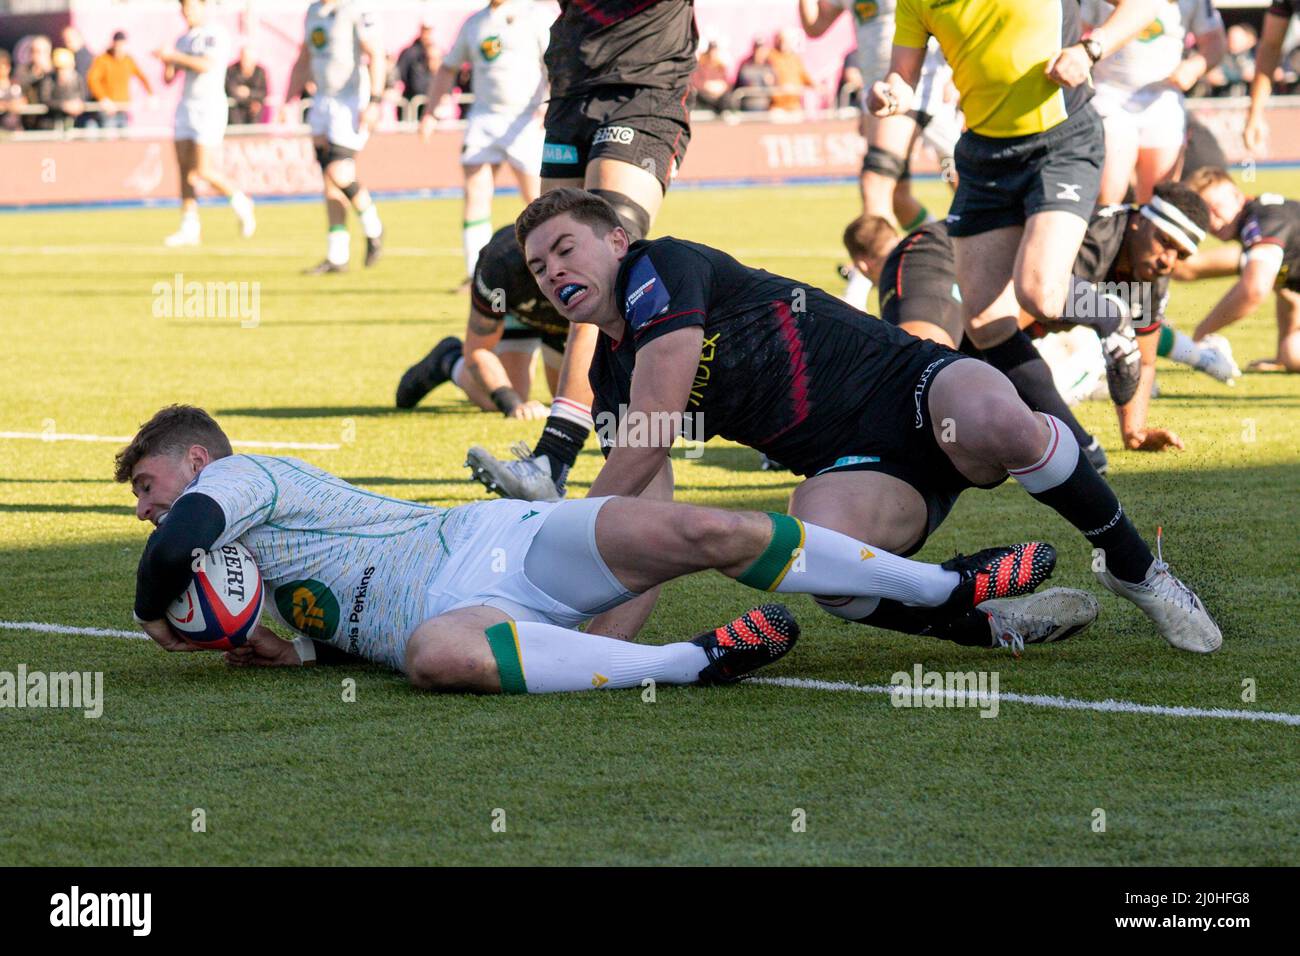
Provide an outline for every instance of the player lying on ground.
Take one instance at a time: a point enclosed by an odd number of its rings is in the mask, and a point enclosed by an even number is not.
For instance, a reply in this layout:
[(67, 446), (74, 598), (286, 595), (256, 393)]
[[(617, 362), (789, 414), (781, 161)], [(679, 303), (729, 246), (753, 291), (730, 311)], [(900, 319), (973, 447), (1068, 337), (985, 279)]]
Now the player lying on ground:
[[(1089, 463), (1071, 432), (1055, 417), (1030, 411), (1004, 376), (990, 366), (876, 320), (814, 287), (742, 265), (717, 249), (672, 238), (630, 244), (612, 209), (598, 197), (579, 190), (556, 190), (529, 204), (516, 226), (528, 265), (546, 296), (570, 321), (597, 325), (600, 335), (591, 373), (597, 421), (614, 415), (621, 427), (598, 429), (609, 458), (589, 493), (672, 497), (668, 441), (655, 440), (653, 425), (666, 419), (698, 440), (718, 435), (755, 448), (808, 479), (793, 493), (789, 513), (902, 553), (913, 553), (942, 521), (963, 489), (998, 485), (1010, 474), (1032, 495), (1077, 527), (1106, 560), (1101, 582), (1148, 613), (1167, 642), (1186, 650), (1208, 652), (1218, 648), (1222, 635), (1198, 598), (1151, 553), (1110, 488)], [(825, 607), (833, 613), (876, 626), (915, 632), (926, 629), (928, 612), (886, 600)], [(634, 633), (653, 600), (646, 598), (600, 622), (603, 632)]]
[[(498, 230), (481, 252), (473, 270), (469, 317), (465, 341), (449, 336), (403, 374), (396, 391), (397, 408), (412, 408), (442, 382), (451, 381), (485, 412), (495, 409), (510, 418), (529, 419), (547, 417), (547, 410), (538, 402), (528, 400), (532, 383), (532, 366), (537, 348), (542, 350), (554, 403), (550, 415), (570, 414), (589, 423), (591, 397), (585, 369), (561, 379), (560, 372), (569, 324), (540, 292), (526, 266), (510, 225)], [(525, 446), (521, 453), (525, 458), (532, 452)]]
[(1249, 199), (1222, 168), (1203, 167), (1187, 179), (1187, 185), (1201, 195), (1210, 210), (1211, 231), (1221, 240), (1240, 242), (1241, 254), (1231, 247), (1211, 250), (1188, 261), (1175, 275), (1181, 280), (1240, 274), (1238, 282), (1226, 293), (1194, 331), (1198, 342), (1251, 314), (1275, 291), (1278, 340), (1276, 356), (1250, 362), (1249, 370), (1273, 372), (1300, 372), (1300, 203), (1272, 193)]
[(594, 498), (554, 503), (497, 500), (443, 509), (368, 493), (298, 459), (234, 454), (220, 426), (199, 408), (173, 405), (157, 413), (116, 457), (115, 480), (131, 483), (138, 517), (156, 525), (139, 563), (134, 614), (147, 634), (167, 650), (194, 649), (171, 631), (163, 612), (189, 585), (195, 556), (238, 540), (255, 556), (272, 614), (308, 639), (289, 644), (259, 626), (248, 650), (233, 653), (233, 663), (281, 664), (357, 656), (402, 671), (418, 687), (444, 690), (539, 692), (639, 686), (644, 679), (673, 684), (728, 682), (787, 653), (798, 632), (792, 618), (780, 605), (766, 605), (693, 640), (655, 648), (574, 631), (580, 623), (670, 579), (710, 567), (759, 590), (787, 593), (831, 593), (923, 605), (939, 617), (980, 622), (986, 646), (1023, 646), (1023, 638), (1066, 636), (1096, 618), (1096, 602), (1084, 592), (1059, 589), (1029, 595), (1054, 567), (1054, 550), (1042, 542), (999, 548), (938, 566), (903, 559), (869, 544), (783, 515), (728, 511), (630, 498)]
[[(1037, 323), (1026, 313), (1021, 316), (1025, 329), (987, 353), (977, 350), (965, 336), (951, 243), (945, 223), (930, 223), (901, 240), (881, 219), (860, 217), (848, 226), (843, 239), (852, 258), (880, 284), (881, 318), (911, 334), (988, 360), (1011, 380), (1023, 400), (1034, 410), (1053, 414), (1065, 422), (1085, 450), (1095, 443), (1062, 400), (1046, 362), (1032, 345), (1031, 336), (1067, 325), (1084, 325), (1102, 334), (1113, 328), (1122, 342), (1135, 342), (1128, 355), (1114, 356), (1106, 365), (1109, 390), (1117, 410), (1123, 441), (1129, 449), (1157, 451), (1169, 446), (1182, 447), (1182, 442), (1171, 431), (1147, 428), (1147, 411), (1157, 356), (1166, 337), (1172, 341), (1171, 356), (1226, 382), (1239, 372), (1222, 346), (1198, 345), (1166, 324), (1169, 276), (1176, 262), (1191, 257), (1210, 222), (1207, 208), (1191, 190), (1175, 184), (1161, 184), (1149, 204), (1103, 207), (1091, 219), (1073, 269), (1082, 304), (1101, 301), (1102, 309), (1070, 309), (1080, 314), (1051, 323)], [(1052, 407), (1042, 407), (1038, 400), (1044, 393), (1053, 399)], [(1093, 464), (1103, 472), (1104, 455)]]

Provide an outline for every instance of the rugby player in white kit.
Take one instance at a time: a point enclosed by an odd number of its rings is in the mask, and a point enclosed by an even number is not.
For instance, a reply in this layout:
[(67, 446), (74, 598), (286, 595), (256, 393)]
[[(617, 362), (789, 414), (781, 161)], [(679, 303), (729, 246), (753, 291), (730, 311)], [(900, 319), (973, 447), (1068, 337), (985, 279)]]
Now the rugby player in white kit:
[(317, 0), (308, 7), (305, 19), (305, 37), (290, 81), (290, 89), (301, 90), (308, 66), (316, 87), (308, 117), (316, 158), (322, 169), (329, 230), (326, 259), (305, 272), (320, 275), (346, 271), (350, 260), (350, 238), (346, 223), (348, 205), (356, 212), (366, 239), (365, 266), (373, 266), (382, 253), (383, 226), (371, 194), (357, 182), (355, 160), (379, 120), (387, 64), (373, 14), (361, 0)]
[[(1223, 21), (1211, 0), (1169, 0), (1161, 5), (1157, 17), (1135, 39), (1097, 62), (1092, 72), (1096, 91), (1092, 102), (1105, 127), (1106, 151), (1099, 201), (1101, 207), (1125, 202), (1130, 185), (1135, 181), (1136, 203), (1149, 203), (1155, 186), (1176, 176), (1186, 137), (1185, 92), (1221, 60), (1227, 48)], [(1105, 22), (1116, 8), (1105, 0), (1081, 0), (1082, 20), (1089, 27)], [(1195, 49), (1184, 58), (1187, 35), (1195, 38)]]
[(209, 10), (205, 0), (181, 0), (180, 7), (188, 28), (172, 48), (162, 47), (153, 53), (164, 64), (164, 80), (170, 84), (178, 74), (184, 73), (184, 86), (175, 119), (175, 150), (179, 167), (182, 216), (180, 229), (163, 241), (169, 247), (199, 245), (200, 225), (197, 200), (197, 186), (202, 182), (229, 198), (244, 237), (251, 237), (256, 227), (252, 201), (218, 172), (215, 165), (226, 130), (228, 111), (224, 85), (226, 67), (232, 57), (229, 35), (220, 25), (209, 23)]
[(541, 15), (534, 0), (489, 0), (488, 5), (465, 20), (429, 91), (430, 107), (420, 124), (421, 139), (430, 141), (437, 123), (435, 113), (453, 85), (463, 63), (470, 65), (474, 100), (469, 109), (461, 156), (464, 180), (463, 244), (466, 276), (472, 276), (480, 253), (494, 234), (490, 213), (496, 173), (504, 163), (510, 165), (526, 205), (539, 195), (544, 135), (542, 112), (548, 89), (544, 57), (549, 38), (549, 24)]
[[(446, 509), (372, 494), (295, 458), (233, 454), (227, 436), (206, 412), (188, 405), (161, 409), (116, 456), (115, 477), (135, 493), (137, 518), (155, 524), (139, 564), (134, 613), (146, 633), (167, 650), (195, 650), (165, 623), (165, 610), (190, 584), (194, 555), (237, 540), (252, 552), (261, 573), (269, 612), (301, 637), (289, 644), (261, 625), (227, 659), (236, 664), (291, 665), (365, 659), (398, 670), (419, 688), (459, 691), (533, 693), (638, 687), (648, 680), (667, 684), (728, 683), (786, 654), (798, 636), (797, 623), (781, 604), (765, 604), (689, 641), (649, 647), (575, 630), (579, 623), (681, 574), (712, 568), (757, 590), (885, 597), (983, 623), (985, 646), (1017, 645), (1024, 632), (1084, 627), (1096, 614), (1096, 600), (1064, 588), (1031, 595), (1055, 562), (1051, 547), (1040, 543), (995, 549), (939, 566), (900, 558), (856, 539), (780, 514), (740, 512), (629, 498), (592, 498), (554, 503), (500, 499)], [(1081, 600), (1090, 613), (1060, 625), (1049, 618), (1061, 593)]]

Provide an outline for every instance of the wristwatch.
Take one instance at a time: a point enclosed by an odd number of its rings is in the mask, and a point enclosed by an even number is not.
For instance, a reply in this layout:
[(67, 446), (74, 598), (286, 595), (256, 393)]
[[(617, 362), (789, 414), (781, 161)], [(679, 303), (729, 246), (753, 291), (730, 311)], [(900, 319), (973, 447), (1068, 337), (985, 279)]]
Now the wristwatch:
[(1082, 47), (1083, 47), (1091, 62), (1095, 64), (1104, 56), (1104, 49), (1100, 41), (1094, 37), (1090, 37), (1079, 42)]

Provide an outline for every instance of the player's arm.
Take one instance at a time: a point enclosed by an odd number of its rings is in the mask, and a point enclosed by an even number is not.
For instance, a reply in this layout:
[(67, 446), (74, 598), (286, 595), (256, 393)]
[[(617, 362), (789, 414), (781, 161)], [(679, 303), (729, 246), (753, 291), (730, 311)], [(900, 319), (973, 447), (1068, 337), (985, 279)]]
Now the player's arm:
[(1267, 135), (1267, 124), (1264, 116), (1266, 103), (1272, 91), (1272, 77), (1280, 61), (1283, 42), (1290, 22), (1289, 11), (1280, 13), (1276, 8), (1267, 11), (1264, 17), (1260, 37), (1255, 50), (1255, 74), (1250, 85), (1250, 101), (1246, 120), (1243, 131), (1243, 141), (1247, 149), (1253, 152), (1261, 148)]
[(556, 386), (555, 397), (563, 397), (590, 407), (595, 403), (589, 375), (600, 333), (598, 326), (582, 323), (571, 323)]
[(1236, 275), (1240, 268), (1240, 251), (1236, 245), (1225, 245), (1211, 249), (1199, 251), (1185, 260), (1178, 260), (1173, 268), (1172, 277), (1180, 281), (1190, 281)]
[(885, 117), (906, 111), (912, 101), (915, 88), (918, 82), (926, 53), (923, 39), (920, 47), (899, 45), (897, 32), (892, 50), (889, 71), (885, 79), (873, 82), (868, 93), (868, 110), (878, 117)]
[(444, 100), (450, 93), (459, 72), (459, 66), (451, 67), (445, 61), (435, 73), (427, 92), (428, 101), (425, 113), (421, 120), (419, 130), (421, 138), (427, 142), (431, 138), (437, 123), (436, 113), (440, 112)]
[[(1113, 0), (1114, 10), (1106, 20), (1090, 32), (1089, 40), (1097, 42), (1101, 46), (1100, 59), (1123, 47), (1156, 18), (1163, 0)], [(1093, 62), (1081, 42), (1060, 50), (1047, 61), (1046, 72), (1049, 79), (1063, 87), (1072, 89), (1090, 81)]]
[(362, 663), (365, 659), (349, 653), (329, 643), (302, 636), (289, 640), (283, 639), (268, 627), (259, 623), (250, 633), (245, 644), (224, 652), (226, 663), (237, 667), (260, 666), (326, 666)]
[(291, 70), (286, 101), (301, 97), (304, 93), (306, 84), (310, 76), (310, 52), (305, 41), (300, 47), (299, 53)]
[(1189, 92), (1203, 76), (1221, 62), (1227, 51), (1226, 32), (1220, 20), (1217, 26), (1195, 35), (1195, 47), (1179, 64), (1170, 76), (1170, 83), (1183, 92)]
[(843, 8), (827, 0), (799, 0), (799, 15), (805, 34), (813, 39), (825, 33), (843, 11)]
[(386, 54), (375, 30), (368, 29), (358, 35), (358, 45), (361, 52), (368, 57), (368, 69), (370, 85), (370, 97), (361, 117), (362, 125), (369, 130), (373, 130), (380, 120), (380, 108), (386, 84)]
[(1147, 428), (1147, 421), (1151, 392), (1155, 379), (1159, 324), (1138, 334), (1137, 341), (1140, 353), (1140, 375), (1138, 388), (1127, 404), (1116, 407), (1122, 437), (1126, 447), (1131, 450), (1159, 451), (1169, 447), (1183, 449), (1184, 445), (1180, 437), (1169, 429)]
[(1247, 316), (1261, 305), (1271, 292), (1282, 264), (1283, 252), (1280, 246), (1270, 243), (1261, 243), (1251, 249), (1238, 281), (1220, 300), (1195, 330), (1193, 338), (1198, 340), (1207, 335), (1214, 333)]
[[(472, 379), (490, 399), (493, 406), (508, 418), (539, 418), (540, 404), (529, 401), (515, 390), (505, 369), (494, 350), (501, 341), (506, 320), (486, 315), (471, 305), (463, 349), (465, 367)], [(471, 396), (477, 403), (482, 399)]]
[[(591, 487), (589, 496), (621, 495), (636, 496), (646, 490), (668, 459), (672, 439), (680, 432), (682, 415), (686, 409), (693, 380), (698, 366), (703, 336), (703, 325), (692, 325), (658, 336), (638, 349), (631, 385), (629, 407), (622, 423), (644, 423), (646, 427), (629, 433), (648, 435), (649, 440), (631, 445), (618, 436), (604, 466)], [(662, 424), (670, 421), (671, 425), (665, 429)]]
[(170, 651), (186, 651), (198, 649), (172, 632), (165, 619), (166, 608), (185, 591), (191, 581), (196, 557), (210, 551), (227, 527), (224, 513), (217, 501), (205, 494), (192, 492), (178, 498), (160, 527), (149, 537), (138, 566), (134, 616), (144, 631), (163, 648)]
[(184, 69), (196, 73), (204, 73), (218, 65), (211, 56), (192, 56), (170, 48), (160, 48), (156, 53), (157, 57), (167, 66), (177, 69)]

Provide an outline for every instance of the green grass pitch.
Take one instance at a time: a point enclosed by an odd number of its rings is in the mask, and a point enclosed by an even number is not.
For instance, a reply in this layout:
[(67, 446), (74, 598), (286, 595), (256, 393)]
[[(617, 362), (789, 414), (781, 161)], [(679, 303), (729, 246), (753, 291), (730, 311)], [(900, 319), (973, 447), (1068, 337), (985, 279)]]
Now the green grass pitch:
[[(92, 721), (71, 710), (0, 710), (0, 864), (763, 864), (1291, 864), (1300, 850), (1300, 728), (1275, 723), (1061, 710), (1006, 702), (992, 721), (972, 709), (896, 710), (885, 696), (756, 685), (722, 689), (660, 688), (653, 704), (634, 691), (517, 698), (423, 695), (380, 668), (247, 673), (227, 669), (216, 654), (167, 655), (146, 641), (0, 630), (0, 670), (103, 671), (104, 716)], [(339, 449), (296, 453), (368, 489), (448, 506), (482, 498), (461, 464), (467, 445), (533, 440), (538, 426), (473, 411), (446, 385), (411, 414), (391, 408), (397, 377), (440, 336), (464, 330), (458, 201), (382, 202), (391, 253), (378, 268), (314, 280), (298, 273), (324, 253), (324, 212), (315, 204), (261, 206), (258, 237), (242, 242), (227, 208), (204, 208), (205, 248), (171, 252), (158, 243), (177, 223), (174, 209), (1, 215), (0, 431), (127, 435), (161, 405), (182, 400), (207, 407), (236, 439), (337, 443)], [(1112, 483), (1145, 534), (1163, 526), (1166, 558), (1200, 593), (1224, 628), (1224, 649), (1209, 658), (1173, 652), (1134, 608), (1102, 592), (1103, 617), (1088, 633), (1056, 647), (1033, 648), (1021, 659), (847, 625), (792, 597), (805, 637), (771, 674), (876, 685), (919, 662), (931, 670), (997, 670), (1003, 692), (1300, 714), (1296, 597), (1300, 589), (1300, 377), (1248, 374), (1234, 389), (1162, 360), (1152, 421), (1181, 432), (1187, 451), (1155, 455), (1119, 451), (1112, 409), (1092, 402), (1080, 414), (1111, 449)], [(145, 537), (127, 489), (110, 481), (113, 444), (0, 438), (0, 620), (129, 629), (135, 565)], [(655, 230), (725, 247), (750, 263), (837, 290), (838, 233), (857, 208), (853, 186), (672, 191)], [(1089, 548), (1066, 523), (1009, 483), (993, 492), (970, 491), (920, 555), (934, 561), (990, 544), (1043, 536), (1062, 553), (1054, 583), (1101, 591), (1089, 572)], [(719, 441), (677, 468), (681, 500), (736, 508), (783, 509), (794, 480), (758, 469), (757, 454)], [(644, 635), (656, 643), (688, 636), (755, 603), (755, 594), (715, 574), (670, 585)], [(237, 319), (154, 317), (154, 285), (184, 280), (260, 283), (260, 325), (242, 329)], [(1228, 332), (1240, 362), (1273, 352), (1272, 305)], [(1227, 284), (1175, 287), (1169, 314), (1188, 332)], [(590, 445), (576, 467), (571, 493), (583, 494), (601, 461)], [(1256, 187), (1300, 194), (1297, 174), (1268, 172)], [(939, 183), (919, 187), (933, 209), (948, 201)], [(496, 204), (498, 223), (519, 209), (509, 196)], [(194, 809), (206, 811), (206, 832), (192, 831)], [(356, 702), (343, 701), (343, 680), (356, 680)]]

